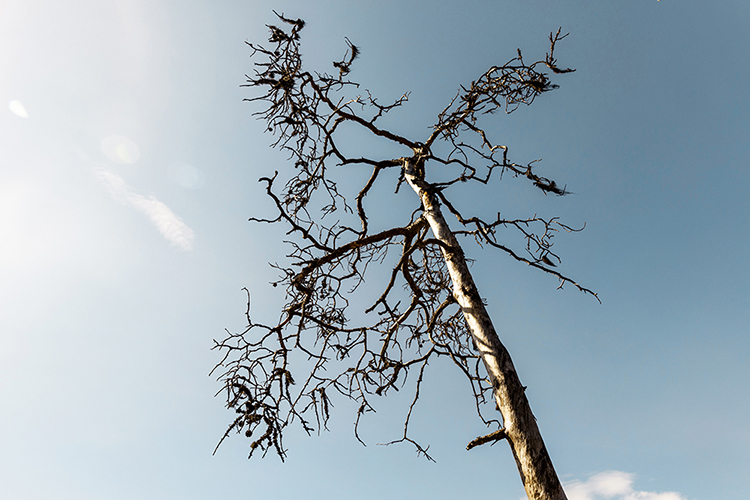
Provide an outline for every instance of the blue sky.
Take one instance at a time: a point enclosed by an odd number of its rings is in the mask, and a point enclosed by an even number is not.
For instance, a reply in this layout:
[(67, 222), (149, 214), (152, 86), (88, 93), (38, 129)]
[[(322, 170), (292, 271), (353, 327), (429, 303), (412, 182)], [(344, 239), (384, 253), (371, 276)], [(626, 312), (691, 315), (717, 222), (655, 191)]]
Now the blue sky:
[(556, 238), (563, 271), (599, 293), (603, 304), (491, 251), (468, 250), (500, 336), (513, 356), (553, 460), (573, 500), (696, 500), (745, 498), (750, 485), (750, 339), (749, 117), (750, 3), (687, 0), (565, 1), (234, 2), (0, 0), (0, 485), (8, 500), (268, 498), (463, 498), (470, 495), (517, 499), (524, 493), (506, 444), (466, 451), (466, 444), (485, 430), (476, 419), (465, 381), (448, 365), (431, 365), (423, 402), (415, 416), (415, 437), (430, 444), (436, 464), (419, 459), (408, 446), (376, 446), (399, 436), (406, 399), (389, 399), (363, 424), (364, 448), (353, 438), (351, 405), (338, 401), (330, 432), (309, 438), (296, 428), (288, 435), (289, 460), (246, 458), (248, 442), (235, 436), (210, 455), (231, 417), (215, 394), (220, 385), (207, 374), (219, 359), (211, 340), (243, 328), (244, 285), (251, 290), (253, 315), (273, 321), (284, 298), (266, 283), (276, 276), (266, 263), (284, 258), (283, 231), (246, 222), (248, 217), (271, 213), (258, 178), (288, 166), (242, 99), (253, 94), (240, 86), (253, 67), (245, 41), (264, 42), (272, 8), (306, 20), (302, 50), (309, 68), (327, 71), (345, 49), (345, 35), (363, 50), (350, 76), (385, 102), (411, 90), (410, 102), (390, 121), (395, 130), (415, 138), (423, 135), (458, 87), (512, 57), (519, 46), (530, 60), (544, 56), (548, 33), (560, 27), (572, 34), (558, 46), (560, 64), (578, 69), (555, 80), (561, 87), (511, 116), (497, 115), (487, 122), (520, 164), (542, 157), (538, 172), (567, 185), (573, 196), (547, 197), (508, 177), (499, 192), (476, 199), (477, 206), (510, 214), (556, 216), (586, 231)]

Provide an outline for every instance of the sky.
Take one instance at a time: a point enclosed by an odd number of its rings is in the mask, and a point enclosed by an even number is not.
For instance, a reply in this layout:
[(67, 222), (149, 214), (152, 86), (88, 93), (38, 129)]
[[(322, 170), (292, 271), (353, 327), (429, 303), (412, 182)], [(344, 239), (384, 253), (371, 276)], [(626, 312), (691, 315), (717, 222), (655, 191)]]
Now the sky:
[(362, 49), (350, 77), (387, 102), (410, 90), (410, 100), (390, 123), (401, 134), (421, 138), (459, 87), (522, 50), (530, 61), (545, 56), (549, 31), (571, 32), (556, 50), (560, 65), (578, 70), (554, 79), (561, 87), (511, 115), (495, 114), (486, 124), (519, 164), (542, 158), (536, 169), (575, 193), (562, 198), (545, 195), (507, 177), (501, 190), (469, 198), (481, 208), (513, 214), (554, 216), (585, 231), (555, 237), (562, 271), (598, 293), (602, 303), (491, 250), (467, 249), (480, 291), (523, 382), (551, 456), (571, 500), (729, 500), (745, 498), (750, 487), (750, 335), (750, 204), (749, 3), (741, 1), (653, 0), (606, 2), (587, 0), (340, 1), (0, 0), (0, 485), (7, 500), (246, 499), (523, 498), (523, 489), (506, 443), (466, 451), (465, 446), (485, 430), (476, 417), (466, 382), (448, 365), (432, 364), (412, 428), (437, 462), (418, 457), (408, 445), (377, 446), (400, 436), (407, 398), (388, 397), (362, 426), (366, 448), (354, 439), (352, 406), (337, 400), (330, 431), (311, 438), (295, 427), (286, 437), (289, 459), (248, 457), (248, 440), (233, 435), (212, 455), (231, 418), (211, 370), (220, 359), (212, 341), (244, 327), (245, 287), (251, 292), (253, 317), (275, 320), (285, 297), (267, 283), (277, 276), (268, 263), (284, 260), (283, 229), (250, 223), (247, 218), (273, 213), (258, 178), (290, 167), (253, 115), (252, 90), (241, 87), (253, 64), (245, 41), (265, 43), (273, 9), (306, 20), (302, 50), (309, 70), (329, 71), (346, 49), (345, 36)]

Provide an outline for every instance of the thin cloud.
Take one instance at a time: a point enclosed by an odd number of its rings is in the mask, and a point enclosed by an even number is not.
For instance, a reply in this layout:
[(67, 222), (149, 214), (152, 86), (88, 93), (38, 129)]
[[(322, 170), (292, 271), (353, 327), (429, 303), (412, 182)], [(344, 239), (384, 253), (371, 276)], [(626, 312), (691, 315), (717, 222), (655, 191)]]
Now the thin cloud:
[(108, 189), (114, 198), (122, 203), (131, 205), (139, 211), (146, 215), (170, 244), (186, 251), (192, 250), (195, 236), (193, 230), (188, 226), (166, 205), (152, 195), (147, 197), (133, 191), (120, 176), (99, 166), (96, 170), (96, 174), (99, 179)]
[(620, 471), (605, 471), (592, 476), (586, 481), (575, 481), (567, 483), (564, 488), (570, 500), (687, 500), (677, 492), (665, 492), (661, 493), (641, 491), (633, 491), (633, 474)]

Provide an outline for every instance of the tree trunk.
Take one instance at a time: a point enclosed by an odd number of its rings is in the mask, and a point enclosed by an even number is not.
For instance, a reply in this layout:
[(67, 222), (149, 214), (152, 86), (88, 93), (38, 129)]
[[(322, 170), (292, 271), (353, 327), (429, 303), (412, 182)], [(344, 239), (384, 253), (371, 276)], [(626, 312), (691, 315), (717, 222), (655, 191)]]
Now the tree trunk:
[(503, 418), (505, 437), (510, 445), (529, 500), (567, 500), (566, 496), (547, 451), (520, 381), (508, 352), (501, 342), (489, 317), (467, 265), (462, 249), (443, 216), (437, 199), (424, 179), (424, 167), (421, 158), (404, 158), (404, 169), (405, 179), (421, 199), (425, 216), (436, 239), (446, 245), (441, 247), (453, 285), (453, 295), (462, 310), (487, 371), (494, 391), (495, 400)]

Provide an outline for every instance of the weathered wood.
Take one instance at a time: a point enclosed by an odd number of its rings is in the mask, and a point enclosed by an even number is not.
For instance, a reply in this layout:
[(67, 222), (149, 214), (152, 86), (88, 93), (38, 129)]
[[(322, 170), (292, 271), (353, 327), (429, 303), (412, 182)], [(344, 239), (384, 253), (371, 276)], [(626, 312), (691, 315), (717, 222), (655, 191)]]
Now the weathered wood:
[(508, 352), (500, 340), (479, 294), (469, 269), (462, 249), (442, 214), (437, 198), (424, 178), (424, 166), (418, 150), (413, 158), (404, 158), (404, 178), (421, 200), (425, 216), (436, 239), (445, 244), (440, 246), (453, 284), (453, 296), (461, 308), (493, 386), (495, 401), (502, 415), (506, 439), (509, 443), (529, 500), (567, 500), (566, 496), (545, 446), (521, 383)]
[(508, 438), (504, 428), (502, 428), (487, 435), (476, 438), (470, 442), (467, 446), (467, 451), (475, 447), (488, 443), (494, 443), (500, 440)]

